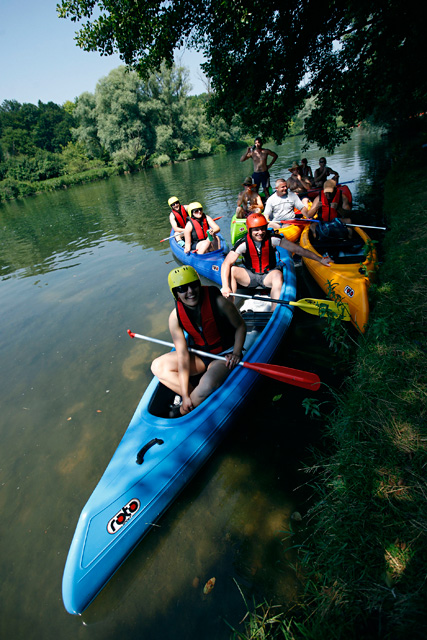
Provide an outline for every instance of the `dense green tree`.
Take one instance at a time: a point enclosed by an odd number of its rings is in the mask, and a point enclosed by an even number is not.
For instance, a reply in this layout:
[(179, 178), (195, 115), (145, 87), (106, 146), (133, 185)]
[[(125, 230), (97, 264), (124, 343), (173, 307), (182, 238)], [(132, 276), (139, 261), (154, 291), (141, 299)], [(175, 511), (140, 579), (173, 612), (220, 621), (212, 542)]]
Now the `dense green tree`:
[[(371, 116), (377, 123), (388, 125), (405, 121), (424, 111), (427, 94), (427, 78), (419, 71), (427, 54), (423, 22), (414, 7), (401, 0), (349, 0), (345, 3), (334, 0), (325, 5), (314, 0), (293, 1), (273, 0), (267, 3), (260, 0), (178, 0), (166, 3), (160, 0), (62, 0), (58, 10), (59, 16), (85, 21), (77, 35), (77, 42), (83, 49), (108, 54), (118, 51), (123, 59), (146, 77), (165, 60), (172, 64), (174, 48), (187, 43), (203, 51), (207, 61), (203, 68), (212, 82), (213, 94), (208, 106), (210, 113), (220, 114), (228, 121), (237, 113), (247, 128), (280, 141), (286, 133), (292, 119), (307, 97), (314, 97), (315, 105), (304, 124), (306, 138), (329, 150), (349, 137), (352, 127), (361, 120)], [(336, 127), (339, 118), (346, 124), (343, 128)]]
[(154, 105), (150, 105), (146, 95), (145, 87), (136, 73), (128, 70), (123, 66), (112, 71), (98, 82), (95, 92), (97, 132), (101, 144), (119, 164), (123, 162), (123, 157), (127, 158), (127, 162), (136, 164), (155, 150), (155, 138)]
[(54, 152), (60, 152), (62, 146), (65, 146), (71, 139), (71, 128), (74, 124), (74, 118), (62, 107), (52, 102), (49, 102), (45, 104), (39, 101), (38, 106), (38, 115), (37, 122), (34, 129), (34, 138), (36, 146), (47, 151)]
[(77, 126), (72, 130), (73, 138), (84, 145), (87, 155), (91, 158), (97, 158), (102, 156), (102, 146), (98, 134), (96, 107), (96, 103), (95, 96), (89, 92), (85, 92), (77, 98), (76, 108), (73, 113)]

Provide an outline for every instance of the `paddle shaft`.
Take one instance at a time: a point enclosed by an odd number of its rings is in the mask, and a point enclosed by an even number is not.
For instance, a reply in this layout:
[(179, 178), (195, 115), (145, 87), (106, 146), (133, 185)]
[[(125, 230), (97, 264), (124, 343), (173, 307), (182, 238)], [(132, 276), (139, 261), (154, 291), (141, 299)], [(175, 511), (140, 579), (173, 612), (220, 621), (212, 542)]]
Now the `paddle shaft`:
[(244, 294), (232, 293), (231, 296), (234, 296), (242, 298), (258, 300), (266, 302), (277, 303), (287, 305), (291, 305), (295, 304), (295, 303), (291, 301), (287, 301), (279, 299), (275, 299), (268, 296), (246, 295)]
[[(270, 365), (263, 363), (253, 363), (242, 361), (237, 364), (272, 378), (286, 383), (315, 391), (319, 389), (320, 385), (320, 380), (318, 376), (312, 373), (289, 368), (277, 365)], [(137, 338), (170, 347), (174, 347), (173, 343), (134, 333), (129, 330), (126, 330), (131, 338)], [(226, 361), (226, 358), (223, 356), (202, 351), (189, 347), (187, 351), (201, 356), (219, 360)]]
[(342, 303), (339, 308), (335, 301), (316, 299), (302, 299), (298, 301), (286, 301), (279, 299), (274, 299), (267, 296), (260, 296), (254, 295), (250, 296), (244, 294), (232, 293), (231, 295), (242, 298), (260, 300), (266, 302), (270, 302), (294, 306), (300, 308), (307, 313), (319, 316), (323, 315), (321, 309), (325, 310), (327, 308), (329, 314), (342, 320), (349, 321), (351, 320), (350, 312), (346, 303)]
[[(183, 228), (183, 230), (179, 232), (174, 232), (176, 233), (172, 236), (169, 236), (166, 238), (160, 240), (160, 242), (169, 241), (173, 238), (176, 238), (184, 234), (185, 230)], [(218, 220), (223, 217), (221, 216), (217, 217), (212, 219), (214, 221)]]
[[(301, 224), (319, 223), (321, 220), (313, 219), (292, 219), (290, 220), (283, 220), (279, 222), (286, 224), (303, 225)], [(364, 229), (371, 229), (386, 230), (386, 227), (372, 226), (362, 225), (360, 224), (342, 223), (344, 226), (351, 227), (358, 227)], [(351, 214), (351, 211), (348, 212)]]

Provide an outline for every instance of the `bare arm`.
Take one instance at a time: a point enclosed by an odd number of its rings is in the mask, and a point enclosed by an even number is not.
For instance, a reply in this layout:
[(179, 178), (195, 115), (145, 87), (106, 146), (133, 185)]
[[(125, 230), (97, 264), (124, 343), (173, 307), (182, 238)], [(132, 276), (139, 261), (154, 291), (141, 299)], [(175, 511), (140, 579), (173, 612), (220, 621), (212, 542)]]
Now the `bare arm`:
[(267, 170), (270, 169), (273, 164), (274, 164), (278, 157), (278, 155), (274, 152), (270, 150), (267, 150), (267, 155), (271, 156), (273, 158), (269, 165), (265, 165), (267, 166)]
[(220, 228), (219, 226), (210, 216), (206, 216), (206, 219), (208, 224), (210, 228), (215, 234), (220, 232)]
[(338, 181), (339, 177), (339, 174), (335, 171), (329, 167), (327, 167), (327, 175), (333, 174), (333, 179), (336, 181)]
[(169, 316), (169, 328), (171, 335), (177, 354), (178, 370), (178, 374), (181, 391), (181, 395), (183, 399), (183, 404), (191, 404), (189, 388), (190, 370), (190, 356), (184, 334), (182, 328), (180, 327), (175, 308)]
[(239, 256), (238, 252), (231, 250), (227, 255), (222, 265), (221, 270), (221, 279), (222, 287), (221, 292), (226, 299), (232, 293), (230, 277), (231, 275), (231, 268), (234, 264)]
[(220, 311), (228, 320), (235, 329), (235, 336), (233, 352), (232, 354), (226, 354), (227, 366), (231, 369), (242, 359), (242, 352), (246, 335), (246, 325), (241, 315), (236, 308), (230, 301), (223, 297), (218, 297), (218, 307)]
[(171, 211), (169, 218), (172, 229), (176, 232), (174, 233), (178, 233), (183, 231), (183, 229), (179, 227), (176, 221), (176, 219), (173, 213)]
[(302, 247), (301, 246), (289, 241), (284, 237), (280, 240), (280, 247), (281, 247), (291, 252), (307, 258), (318, 262), (326, 266), (330, 266), (333, 261), (328, 257), (321, 257), (313, 252)]
[(187, 223), (185, 229), (184, 235), (185, 243), (184, 251), (188, 254), (191, 250), (191, 235), (192, 227), (191, 223)]
[(250, 158), (252, 155), (252, 151), (251, 147), (248, 147), (247, 151), (241, 156), (240, 161), (243, 162)]

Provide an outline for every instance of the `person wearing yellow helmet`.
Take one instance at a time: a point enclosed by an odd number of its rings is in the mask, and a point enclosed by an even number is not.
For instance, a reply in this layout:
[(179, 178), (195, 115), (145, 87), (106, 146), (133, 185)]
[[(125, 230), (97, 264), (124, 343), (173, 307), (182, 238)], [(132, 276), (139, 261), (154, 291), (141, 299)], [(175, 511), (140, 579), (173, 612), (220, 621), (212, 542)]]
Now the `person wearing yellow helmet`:
[(184, 247), (184, 231), (186, 223), (188, 219), (188, 205), (181, 205), (179, 198), (175, 196), (171, 196), (168, 200), (168, 204), (170, 208), (169, 220), (172, 228), (175, 233), (175, 237), (176, 241), (180, 246)]
[[(175, 299), (175, 308), (169, 316), (169, 329), (176, 349), (152, 361), (152, 371), (164, 385), (170, 389), (182, 399), (181, 403), (172, 407), (170, 417), (178, 417), (191, 411), (208, 397), (224, 380), (241, 359), (246, 332), (246, 326), (240, 314), (232, 303), (221, 296), (219, 289), (214, 286), (202, 286), (197, 272), (191, 266), (182, 266), (169, 272), (168, 281), (169, 287)], [(184, 331), (188, 334), (189, 343), (199, 350), (217, 354), (224, 353), (226, 361), (215, 360), (188, 352)], [(196, 383), (194, 376), (202, 376)]]
[(168, 204), (171, 209), (169, 217), (170, 223), (172, 228), (176, 233), (180, 233), (184, 230), (188, 217), (188, 205), (181, 205), (180, 200), (175, 196), (173, 196), (168, 199)]
[[(289, 241), (283, 236), (274, 235), (268, 228), (268, 222), (265, 216), (261, 214), (251, 214), (247, 219), (248, 232), (242, 239), (238, 240), (223, 262), (221, 270), (222, 294), (227, 298), (235, 292), (238, 287), (246, 287), (255, 288), (259, 286), (265, 289), (271, 289), (271, 298), (279, 298), (283, 282), (282, 268), (276, 264), (276, 248), (280, 247), (294, 253), (317, 261), (327, 266), (333, 261), (328, 257), (324, 258)], [(243, 266), (235, 266), (238, 257), (243, 257)], [(274, 310), (275, 305), (271, 305)]]
[(185, 245), (184, 249), (187, 254), (192, 250), (196, 250), (198, 254), (202, 254), (219, 249), (220, 245), (219, 239), (215, 235), (220, 232), (220, 228), (212, 218), (204, 213), (202, 205), (198, 202), (193, 202), (188, 205), (188, 211), (190, 216), (185, 227)]

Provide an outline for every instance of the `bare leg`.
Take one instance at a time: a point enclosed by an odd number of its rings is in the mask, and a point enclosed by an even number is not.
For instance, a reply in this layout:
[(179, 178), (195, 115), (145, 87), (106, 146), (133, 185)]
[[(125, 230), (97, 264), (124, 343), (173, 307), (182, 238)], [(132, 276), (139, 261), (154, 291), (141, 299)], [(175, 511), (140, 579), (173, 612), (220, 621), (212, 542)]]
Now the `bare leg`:
[(209, 248), (211, 244), (211, 242), (208, 238), (197, 243), (196, 250), (199, 255), (204, 254), (209, 251)]
[(201, 378), (199, 383), (193, 390), (190, 395), (194, 408), (200, 404), (219, 387), (229, 374), (231, 370), (227, 368), (224, 362), (215, 360), (209, 365), (207, 370)]
[[(178, 373), (178, 364), (176, 352), (170, 352), (157, 358), (152, 362), (151, 369), (152, 373), (167, 387), (180, 396), (182, 394)], [(202, 360), (193, 354), (190, 354), (190, 376), (193, 376), (201, 374), (206, 371), (206, 367)], [(190, 384), (190, 394), (193, 390)]]
[[(278, 299), (280, 295), (281, 290), (283, 283), (283, 274), (280, 270), (276, 269), (271, 271), (264, 280), (264, 286), (265, 286), (271, 289), (271, 297)], [(276, 308), (276, 304), (272, 303), (271, 307), (272, 311)]]

